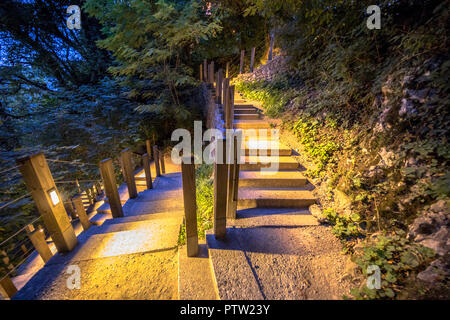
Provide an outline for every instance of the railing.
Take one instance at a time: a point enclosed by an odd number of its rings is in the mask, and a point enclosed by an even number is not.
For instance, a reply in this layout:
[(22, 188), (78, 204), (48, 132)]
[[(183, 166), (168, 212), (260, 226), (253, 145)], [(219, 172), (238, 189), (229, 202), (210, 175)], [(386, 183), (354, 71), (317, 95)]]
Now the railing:
[[(101, 162), (99, 166), (95, 164), (57, 159), (47, 159), (41, 154), (17, 160), (18, 165), (2, 170), (0, 174), (5, 174), (17, 169), (21, 170), (22, 178), (29, 189), (34, 190), (33, 194), (28, 192), (14, 199), (8, 201), (0, 205), (0, 211), (7, 208), (26, 198), (33, 198), (36, 205), (35, 214), (46, 213), (48, 218), (44, 219), (40, 216), (33, 219), (0, 243), (0, 266), (4, 263), (4, 269), (0, 276), (0, 292), (7, 297), (11, 297), (16, 290), (10, 278), (16, 276), (19, 269), (27, 260), (35, 249), (46, 263), (53, 254), (48, 245), (53, 241), (51, 235), (46, 227), (56, 216), (71, 223), (78, 219), (84, 231), (92, 226), (86, 214), (92, 209), (95, 203), (107, 196), (114, 216), (118, 216), (115, 211), (122, 209), (117, 187), (117, 172), (116, 168), (120, 167), (131, 198), (137, 196), (134, 176), (137, 168), (144, 166), (146, 187), (152, 189), (152, 183), (150, 169), (150, 158), (147, 153), (143, 155), (124, 149), (116, 159), (107, 159)], [(68, 179), (61, 178), (54, 180), (49, 170), (47, 162), (53, 164), (100, 167), (102, 179)], [(163, 155), (157, 146), (153, 146), (153, 152), (149, 149), (150, 141), (146, 141), (147, 152), (154, 154), (157, 175), (165, 174), (165, 165)], [(65, 243), (53, 243), (59, 251), (70, 251), (76, 243), (76, 238), (71, 245), (70, 240)], [(72, 185), (71, 189), (76, 193), (72, 196), (68, 196), (63, 192), (59, 192), (57, 186), (66, 186)], [(50, 215), (45, 211), (49, 206), (53, 210)], [(53, 224), (53, 230), (58, 229), (58, 224)], [(34, 161), (40, 165), (29, 166)], [(44, 203), (48, 203), (47, 207), (43, 208)], [(112, 187), (114, 194), (110, 193)], [(106, 173), (102, 172), (106, 169)]]

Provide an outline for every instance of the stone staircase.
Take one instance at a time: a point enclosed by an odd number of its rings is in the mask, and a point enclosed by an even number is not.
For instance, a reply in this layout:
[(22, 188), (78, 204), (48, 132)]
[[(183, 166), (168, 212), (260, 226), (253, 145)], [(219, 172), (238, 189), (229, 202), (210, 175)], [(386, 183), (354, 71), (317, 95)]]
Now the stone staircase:
[[(168, 162), (165, 175), (154, 179), (153, 189), (146, 190), (145, 186), (138, 183), (138, 198), (129, 199), (125, 184), (119, 187), (122, 202), (126, 202), (123, 207), (124, 217), (111, 219), (109, 205), (106, 201), (97, 211), (97, 216), (107, 216), (100, 219), (95, 217), (90, 221), (103, 220), (101, 224), (95, 224), (78, 236), (78, 245), (72, 252), (64, 254), (57, 253), (26, 284), (13, 299), (158, 299), (176, 299), (178, 291), (176, 277), (176, 249), (178, 245), (178, 238), (184, 215), (183, 207), (181, 173), (179, 167)], [(75, 265), (80, 267), (82, 273), (80, 290), (71, 290), (66, 287), (67, 274), (63, 271), (67, 265)], [(145, 175), (142, 170), (136, 173), (139, 182)]]
[[(216, 240), (211, 229), (206, 236), (206, 248), (202, 246), (201, 252), (207, 249), (203, 256), (196, 258), (187, 258), (180, 248), (180, 279), (187, 266), (196, 262), (202, 276), (193, 276), (190, 282), (180, 280), (180, 297), (184, 299), (211, 299), (212, 291), (209, 287), (213, 284), (217, 298), (226, 300), (279, 299), (302, 299), (302, 280), (299, 274), (299, 261), (305, 258), (302, 251), (301, 236), (302, 229), (320, 225), (307, 208), (317, 201), (311, 191), (312, 187), (302, 173), (299, 163), (292, 157), (292, 150), (269, 135), (259, 134), (258, 129), (271, 129), (269, 123), (265, 121), (260, 110), (245, 100), (238, 94), (235, 100), (234, 121), (234, 128), (242, 129), (247, 138), (242, 140), (238, 196), (238, 208), (236, 220), (227, 220), (227, 236), (225, 240)], [(260, 169), (269, 167), (271, 163), (276, 163), (278, 169), (263, 173)]]

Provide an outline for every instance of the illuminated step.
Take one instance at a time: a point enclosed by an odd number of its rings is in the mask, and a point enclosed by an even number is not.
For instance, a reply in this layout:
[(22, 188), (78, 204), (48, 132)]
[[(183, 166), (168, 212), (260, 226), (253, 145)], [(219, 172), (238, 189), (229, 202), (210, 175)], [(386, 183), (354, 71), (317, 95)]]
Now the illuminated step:
[(260, 115), (257, 113), (247, 113), (249, 114), (244, 113), (240, 113), (236, 114), (235, 112), (234, 117), (234, 119), (239, 120), (256, 120), (260, 119)]
[(279, 171), (272, 174), (264, 174), (264, 172), (258, 171), (240, 171), (239, 178), (239, 187), (264, 187), (273, 188), (304, 187), (308, 181), (305, 177), (301, 172), (295, 170), (293, 171)]
[(316, 199), (311, 191), (305, 190), (282, 189), (250, 188), (239, 188), (238, 195), (238, 208), (306, 208), (315, 203)]

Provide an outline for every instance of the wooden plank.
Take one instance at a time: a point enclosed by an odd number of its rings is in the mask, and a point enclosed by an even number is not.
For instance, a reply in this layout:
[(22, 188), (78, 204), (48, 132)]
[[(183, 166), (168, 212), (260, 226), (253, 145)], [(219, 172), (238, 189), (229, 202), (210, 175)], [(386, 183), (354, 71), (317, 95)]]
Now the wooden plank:
[(199, 78), (200, 82), (203, 82), (203, 68), (202, 64), (200, 64), (199, 69)]
[(228, 61), (226, 64), (226, 69), (225, 78), (229, 78), (229, 67), (230, 63)]
[(214, 170), (214, 234), (217, 239), (224, 239), (226, 236), (226, 215), (227, 193), (227, 186), (228, 168), (225, 160), (226, 150), (226, 139), (218, 139), (217, 144), (216, 158)]
[(197, 256), (199, 251), (198, 246), (197, 217), (196, 195), (195, 174), (195, 166), (193, 157), (186, 157), (182, 159), (181, 170), (182, 168), (182, 176), (183, 194), (185, 217), (186, 234), (187, 250), (187, 256), (190, 257)]
[(106, 195), (110, 206), (113, 218), (123, 217), (123, 211), (118, 190), (113, 168), (112, 159), (106, 159), (100, 162), (100, 170), (103, 181), (104, 186)]
[(51, 259), (53, 255), (46, 241), (44, 233), (44, 230), (39, 228), (40, 229), (35, 230), (34, 225), (30, 224), (25, 227), (25, 229), (27, 234), (35, 249), (41, 257), (44, 262), (45, 263)]
[(142, 156), (144, 169), (145, 174), (145, 178), (147, 189), (151, 189), (153, 188), (152, 183), (151, 171), (150, 164), (150, 160), (148, 155), (147, 153)]
[(124, 179), (127, 185), (129, 196), (129, 198), (133, 199), (137, 197), (137, 191), (132, 162), (131, 157), (131, 151), (128, 149), (126, 149), (121, 151), (121, 158), (122, 168)]
[(72, 200), (74, 204), (76, 212), (77, 212), (79, 219), (84, 231), (88, 230), (91, 226), (91, 222), (90, 222), (83, 204), (81, 195), (76, 195)]

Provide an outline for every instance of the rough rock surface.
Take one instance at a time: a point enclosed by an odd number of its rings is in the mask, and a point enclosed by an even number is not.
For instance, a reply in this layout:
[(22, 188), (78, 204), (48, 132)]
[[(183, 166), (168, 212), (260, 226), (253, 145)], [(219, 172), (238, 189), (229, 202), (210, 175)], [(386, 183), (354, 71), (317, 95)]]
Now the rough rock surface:
[(434, 250), (439, 257), (438, 259), (431, 263), (429, 267), (418, 275), (418, 278), (428, 283), (437, 284), (450, 280), (450, 255), (449, 251), (450, 245), (450, 200), (439, 200), (430, 206), (430, 208), (423, 215), (419, 217), (410, 225), (409, 234), (414, 240), (421, 244)]
[(282, 55), (274, 56), (273, 60), (267, 62), (259, 67), (252, 73), (243, 74), (238, 76), (238, 80), (253, 81), (269, 81), (276, 75), (280, 73), (284, 73), (288, 71), (288, 64), (287, 64), (289, 57)]

